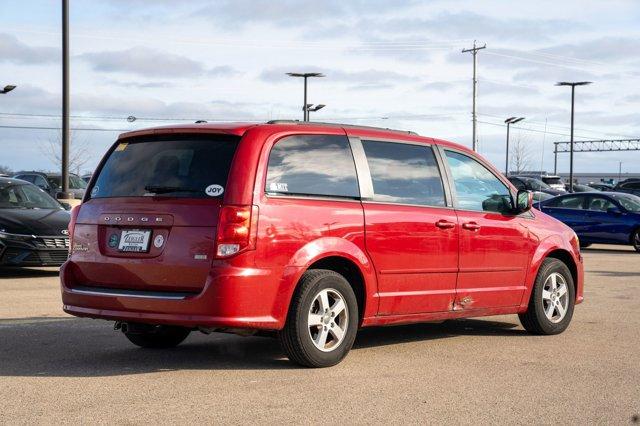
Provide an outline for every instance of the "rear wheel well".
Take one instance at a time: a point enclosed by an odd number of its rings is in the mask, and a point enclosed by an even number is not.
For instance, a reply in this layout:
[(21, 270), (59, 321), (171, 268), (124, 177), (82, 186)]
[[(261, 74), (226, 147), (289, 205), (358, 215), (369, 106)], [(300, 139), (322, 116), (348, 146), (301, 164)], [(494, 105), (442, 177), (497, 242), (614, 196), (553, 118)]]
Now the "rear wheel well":
[(640, 226), (639, 226), (635, 228), (634, 228), (630, 234), (629, 238), (629, 242), (632, 246), (634, 241), (633, 240), (636, 233), (640, 231)]
[(366, 296), (364, 279), (358, 266), (353, 262), (347, 258), (336, 256), (331, 256), (319, 260), (310, 265), (308, 269), (322, 269), (331, 270), (340, 274), (348, 281), (353, 288), (358, 303), (359, 319), (359, 323), (361, 323), (364, 315), (364, 311), (366, 303)]
[[(577, 278), (578, 280), (577, 271), (577, 266), (574, 261), (570, 253), (565, 250), (559, 249), (550, 252), (547, 256), (547, 258), (554, 258), (559, 260), (563, 262), (567, 267), (570, 270), (574, 284), (574, 290), (577, 293)], [(575, 295), (577, 298), (577, 294)]]

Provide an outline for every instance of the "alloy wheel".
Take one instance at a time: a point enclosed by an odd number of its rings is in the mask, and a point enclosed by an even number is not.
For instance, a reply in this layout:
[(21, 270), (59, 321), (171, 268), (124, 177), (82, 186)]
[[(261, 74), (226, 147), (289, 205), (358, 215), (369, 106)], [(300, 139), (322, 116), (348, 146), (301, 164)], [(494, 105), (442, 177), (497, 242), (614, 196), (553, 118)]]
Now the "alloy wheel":
[(568, 309), (569, 300), (568, 287), (565, 278), (560, 273), (552, 272), (545, 281), (542, 292), (543, 308), (545, 315), (550, 322), (554, 323), (558, 323), (562, 321), (565, 316)]
[(343, 341), (348, 327), (349, 315), (348, 308), (342, 295), (335, 289), (328, 288), (320, 291), (314, 298), (309, 310), (308, 317), (308, 326), (309, 334), (314, 345), (318, 349), (324, 352), (329, 352), (335, 350)]

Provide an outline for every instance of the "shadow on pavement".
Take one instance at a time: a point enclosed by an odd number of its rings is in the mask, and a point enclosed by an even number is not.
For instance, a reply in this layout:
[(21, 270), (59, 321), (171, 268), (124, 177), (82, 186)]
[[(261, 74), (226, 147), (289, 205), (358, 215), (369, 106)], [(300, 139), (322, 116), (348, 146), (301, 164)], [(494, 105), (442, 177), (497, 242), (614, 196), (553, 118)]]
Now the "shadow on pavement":
[(23, 278), (46, 277), (51, 277), (59, 275), (59, 268), (55, 267), (47, 268), (29, 268), (7, 267), (0, 267), (0, 279), (9, 278)]
[(611, 248), (584, 248), (580, 251), (586, 254), (594, 253), (592, 254), (613, 254), (618, 253), (634, 255), (639, 255), (631, 246), (628, 246), (628, 249), (616, 248), (621, 246), (612, 245)]
[[(0, 319), (0, 376), (92, 377), (126, 375), (178, 370), (271, 370), (300, 368), (286, 359), (276, 339), (261, 337), (243, 337), (216, 333), (207, 336), (197, 332), (192, 333), (184, 343), (176, 348), (165, 350), (140, 349), (134, 346), (119, 332), (112, 331), (111, 323), (103, 321), (65, 317)], [(525, 334), (523, 330), (514, 330), (516, 324), (478, 320), (455, 320), (442, 323), (362, 329), (356, 341), (354, 350), (464, 335), (500, 335), (515, 336)]]
[(636, 277), (640, 276), (640, 272), (622, 271), (588, 271), (592, 274), (595, 274), (608, 277)]
[(354, 346), (355, 349), (390, 345), (419, 341), (423, 341), (451, 337), (469, 335), (504, 336), (512, 336), (529, 335), (522, 329), (516, 329), (517, 324), (495, 321), (471, 319), (462, 319), (458, 320), (450, 320), (439, 323), (428, 323), (386, 327), (367, 328), (360, 330)]

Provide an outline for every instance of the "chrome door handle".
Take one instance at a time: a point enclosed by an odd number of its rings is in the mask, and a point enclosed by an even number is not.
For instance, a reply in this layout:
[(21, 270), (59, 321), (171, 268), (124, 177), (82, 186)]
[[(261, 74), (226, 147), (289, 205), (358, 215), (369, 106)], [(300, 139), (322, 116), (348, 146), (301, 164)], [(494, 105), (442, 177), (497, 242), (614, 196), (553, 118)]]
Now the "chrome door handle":
[(463, 229), (471, 230), (472, 231), (476, 231), (480, 229), (481, 227), (481, 226), (474, 222), (468, 222), (462, 224)]
[(440, 220), (435, 223), (435, 226), (441, 229), (449, 229), (454, 228), (456, 224), (453, 222), (445, 220)]

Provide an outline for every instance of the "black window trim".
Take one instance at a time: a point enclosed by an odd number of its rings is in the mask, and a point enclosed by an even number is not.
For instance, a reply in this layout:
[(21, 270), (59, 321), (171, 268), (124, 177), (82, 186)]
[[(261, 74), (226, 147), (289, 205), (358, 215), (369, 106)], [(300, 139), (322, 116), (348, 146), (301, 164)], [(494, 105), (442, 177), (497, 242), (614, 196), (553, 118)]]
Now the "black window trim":
[[(350, 140), (357, 141), (359, 145), (358, 155), (362, 157), (356, 163), (357, 168), (360, 161), (366, 166), (358, 169), (359, 181), (361, 174), (365, 179), (364, 188), (371, 192), (365, 192), (369, 198), (362, 198), (362, 203), (406, 206), (422, 208), (430, 208), (453, 209), (452, 195), (449, 189), (449, 185), (448, 178), (443, 167), (443, 162), (436, 144), (427, 142), (406, 140), (391, 138), (387, 138), (360, 136), (349, 136)], [(362, 140), (369, 141), (394, 143), (432, 148), (442, 183), (445, 202), (445, 206), (435, 206), (420, 204), (404, 203), (373, 200), (374, 191), (373, 190), (373, 183), (366, 156), (362, 144)]]
[(585, 200), (587, 199), (587, 195), (582, 194), (578, 193), (571, 193), (569, 194), (561, 195), (553, 198), (554, 201), (561, 201), (562, 199), (574, 197), (578, 198), (582, 198), (582, 204), (583, 208), (576, 208), (560, 206), (555, 206), (545, 205), (542, 207), (549, 209), (562, 209), (569, 210), (584, 211), (586, 212), (590, 210), (584, 208), (585, 204)]
[[(283, 199), (295, 199), (316, 200), (333, 201), (360, 202), (362, 197), (362, 191), (358, 167), (354, 152), (351, 143), (350, 138), (345, 134), (319, 133), (296, 133), (292, 134), (287, 134), (277, 138), (269, 148), (266, 159), (264, 178), (262, 184), (262, 192), (266, 198)], [(273, 192), (267, 190), (268, 165), (271, 152), (277, 143), (286, 138), (291, 137), (296, 137), (298, 136), (338, 136), (347, 138), (349, 150), (351, 152), (355, 170), (357, 187), (360, 194), (359, 196), (349, 196), (299, 193), (293, 192)]]
[(448, 182), (452, 196), (454, 209), (463, 212), (488, 213), (511, 217), (517, 217), (517, 216), (534, 219), (535, 215), (532, 209), (526, 212), (517, 214), (513, 213), (505, 213), (486, 211), (473, 210), (460, 208), (457, 198), (453, 177), (448, 163), (446, 160), (446, 151), (454, 152), (468, 157), (476, 161), (486, 168), (488, 172), (498, 179), (507, 189), (511, 197), (512, 206), (517, 195), (513, 190), (514, 187), (503, 174), (497, 174), (493, 172), (493, 167), (481, 158), (463, 150), (448, 146), (443, 146), (438, 144), (437, 146), (440, 151), (440, 154), (447, 173)]

